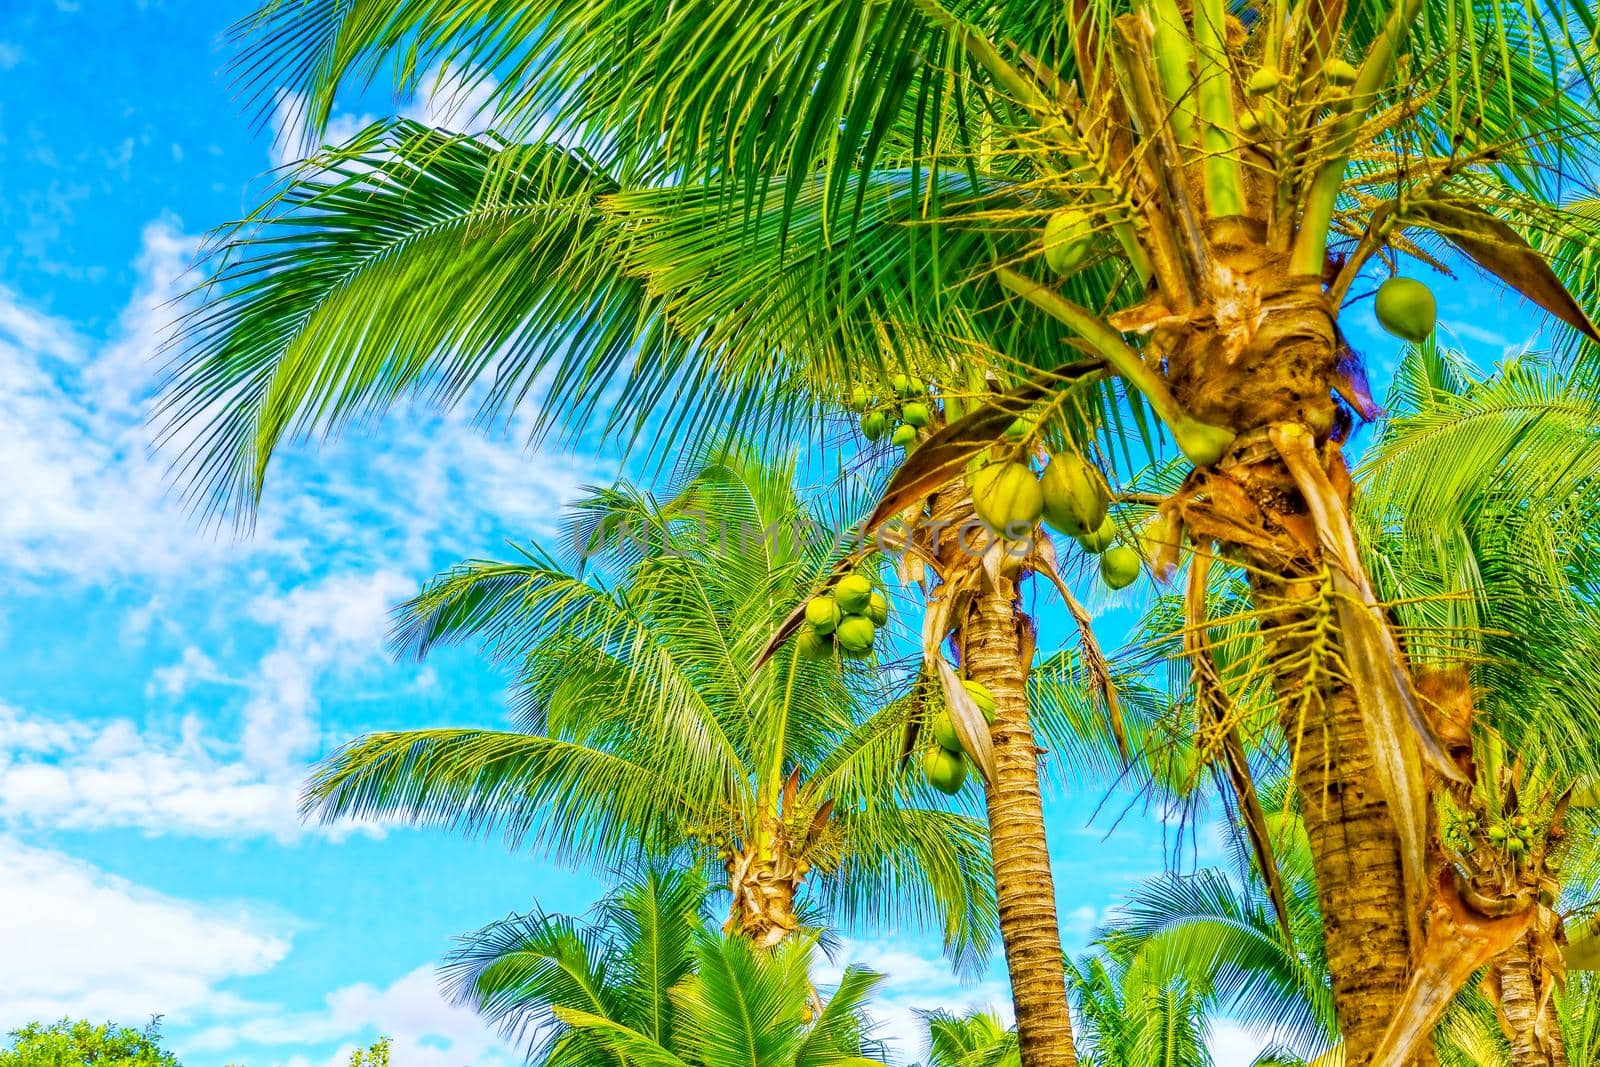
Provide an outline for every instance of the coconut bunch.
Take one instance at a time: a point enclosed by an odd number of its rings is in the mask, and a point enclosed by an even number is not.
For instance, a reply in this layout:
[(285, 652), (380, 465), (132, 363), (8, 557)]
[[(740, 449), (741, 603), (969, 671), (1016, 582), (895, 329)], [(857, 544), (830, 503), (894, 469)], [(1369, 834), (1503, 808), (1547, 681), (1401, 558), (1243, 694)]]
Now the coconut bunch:
[(1112, 589), (1123, 589), (1138, 578), (1143, 558), (1136, 548), (1122, 542), (1109, 513), (1109, 494), (1104, 476), (1077, 453), (1063, 452), (1052, 455), (1039, 475), (1020, 457), (1002, 459), (978, 466), (968, 481), (977, 518), (1003, 536), (1032, 528), (1041, 520), (1053, 529), (1074, 539), (1086, 553), (1098, 556), (1101, 578)]
[(877, 629), (886, 624), (889, 616), (889, 604), (885, 596), (875, 588), (870, 578), (860, 574), (846, 574), (838, 579), (831, 588), (812, 597), (805, 605), (805, 618), (797, 633), (800, 653), (807, 658), (818, 659), (831, 657), (835, 651), (844, 658), (861, 659), (869, 657), (873, 651)]
[(876, 441), (888, 436), (892, 444), (908, 449), (914, 446), (921, 432), (931, 425), (934, 413), (929, 402), (927, 385), (904, 374), (896, 374), (889, 381), (889, 396), (877, 397), (863, 386), (856, 386), (851, 392), (850, 407), (861, 415), (860, 425), (863, 435), (870, 441)]
[[(926, 751), (923, 758), (923, 769), (928, 780), (934, 787), (947, 794), (953, 795), (961, 789), (967, 777), (969, 765), (948, 710), (943, 707), (932, 714), (928, 725), (935, 744)], [(974, 681), (962, 680), (962, 685), (989, 724), (994, 722), (996, 704), (992, 694), (986, 686)]]

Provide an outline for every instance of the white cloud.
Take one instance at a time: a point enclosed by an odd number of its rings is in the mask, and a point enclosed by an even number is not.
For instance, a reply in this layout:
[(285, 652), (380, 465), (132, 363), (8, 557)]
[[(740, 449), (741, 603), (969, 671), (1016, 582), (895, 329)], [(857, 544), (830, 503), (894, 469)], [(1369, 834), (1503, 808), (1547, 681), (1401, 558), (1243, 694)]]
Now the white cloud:
[(1009, 987), (1003, 980), (992, 977), (976, 983), (963, 982), (955, 977), (947, 960), (921, 942), (888, 938), (876, 943), (844, 938), (835, 959), (818, 968), (816, 982), (830, 986), (838, 982), (846, 965), (861, 965), (884, 976), (867, 1008), (881, 1037), (899, 1062), (913, 1062), (926, 1051), (927, 1028), (918, 1012), (942, 1009), (958, 1015), (977, 1009), (992, 1011), (1009, 1025), (1013, 1015)]
[(220, 1024), (196, 1033), (182, 1043), (182, 1049), (216, 1053), (245, 1046), (310, 1046), (339, 1041), (342, 1047), (325, 1061), (313, 1061), (300, 1054), (278, 1062), (283, 1067), (338, 1067), (349, 1062), (350, 1051), (383, 1035), (392, 1039), (394, 1062), (410, 1067), (456, 1067), (469, 1063), (477, 1067), (506, 1067), (522, 1061), (469, 1009), (449, 1003), (440, 993), (437, 977), (432, 967), (420, 967), (385, 987), (364, 983), (342, 988), (327, 995), (320, 1011), (266, 1016)]
[[(330, 679), (346, 682), (385, 663), (383, 641), (392, 604), (414, 590), (414, 582), (395, 571), (337, 574), (282, 592), (264, 593), (239, 608), (238, 617), (251, 619), (277, 635), (273, 644), (241, 679), (223, 671), (209, 654), (190, 644), (177, 662), (156, 668), (146, 689), (149, 695), (180, 699), (199, 682), (244, 690), (239, 733), (234, 742), (206, 730), (199, 715), (187, 715), (176, 732), (165, 732), (123, 717), (94, 722), (29, 714), (0, 703), (0, 821), (42, 828), (136, 828), (152, 833), (230, 834), (263, 833), (287, 839), (303, 831), (296, 809), (307, 760), (338, 739), (324, 737), (319, 724), (319, 688)], [(215, 703), (208, 703), (207, 721), (216, 721)], [(393, 683), (398, 690), (416, 683), (407, 678)]]
[(255, 832), (285, 839), (302, 832), (297, 807), (301, 775), (298, 769), (267, 773), (235, 758), (230, 747), (206, 736), (198, 717), (185, 717), (175, 737), (143, 730), (127, 717), (97, 723), (32, 715), (0, 703), (0, 820), (15, 826), (55, 829), (130, 828), (156, 834), (181, 833), (213, 837)]
[(263, 920), (237, 908), (210, 907), (162, 896), (58, 853), (27, 846), (0, 835), (0, 945), (0, 1032), (32, 1019), (75, 1017), (137, 1019), (161, 1012), (178, 1022), (239, 1009), (243, 1004), (221, 987), (231, 978), (265, 972), (283, 958), (290, 944)]
[(246, 762), (269, 771), (291, 767), (318, 747), (316, 684), (321, 674), (345, 672), (381, 658), (392, 606), (415, 589), (415, 581), (391, 570), (371, 573), (337, 575), (279, 594), (257, 598), (247, 609), (254, 620), (272, 626), (278, 634), (277, 644), (261, 660), (250, 684), (251, 696), (245, 707), (242, 746)]
[(1232, 1021), (1224, 1019), (1213, 1019), (1207, 1024), (1207, 1044), (1214, 1062), (1223, 1065), (1244, 1065), (1252, 1063), (1259, 1054), (1267, 1048), (1270, 1042), (1259, 1034)]

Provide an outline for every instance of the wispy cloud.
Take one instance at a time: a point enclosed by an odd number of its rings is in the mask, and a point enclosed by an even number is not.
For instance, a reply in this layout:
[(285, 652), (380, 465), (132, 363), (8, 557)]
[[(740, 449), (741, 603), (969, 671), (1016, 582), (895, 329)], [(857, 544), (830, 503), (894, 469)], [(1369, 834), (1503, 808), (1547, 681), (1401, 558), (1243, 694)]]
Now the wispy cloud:
[(207, 1028), (184, 1040), (182, 1050), (198, 1053), (217, 1052), (251, 1046), (311, 1046), (340, 1042), (340, 1047), (322, 1062), (295, 1055), (283, 1062), (285, 1067), (335, 1067), (348, 1063), (353, 1049), (382, 1035), (392, 1039), (394, 1061), (409, 1067), (456, 1067), (467, 1062), (478, 1067), (506, 1067), (522, 1061), (470, 1009), (447, 1002), (441, 993), (434, 968), (422, 966), (385, 987), (366, 983), (344, 987), (328, 994), (320, 1011), (291, 1013), (265, 1013)]
[(161, 1012), (176, 1021), (214, 1019), (246, 1006), (223, 988), (230, 979), (266, 972), (285, 956), (290, 942), (270, 921), (234, 906), (225, 909), (163, 896), (57, 852), (36, 848), (0, 835), (0, 945), (0, 1030), (30, 1019), (52, 1019), (66, 1015), (139, 1019)]
[(821, 984), (836, 985), (847, 965), (861, 965), (884, 976), (868, 1008), (878, 1035), (896, 1055), (898, 1062), (913, 1062), (927, 1050), (927, 1031), (921, 1012), (941, 1009), (959, 1015), (975, 1009), (990, 1010), (1009, 1023), (1011, 1016), (1010, 992), (1004, 980), (994, 976), (978, 982), (963, 982), (955, 977), (948, 961), (922, 940), (888, 937), (873, 941), (844, 939), (834, 961), (820, 968), (816, 979)]

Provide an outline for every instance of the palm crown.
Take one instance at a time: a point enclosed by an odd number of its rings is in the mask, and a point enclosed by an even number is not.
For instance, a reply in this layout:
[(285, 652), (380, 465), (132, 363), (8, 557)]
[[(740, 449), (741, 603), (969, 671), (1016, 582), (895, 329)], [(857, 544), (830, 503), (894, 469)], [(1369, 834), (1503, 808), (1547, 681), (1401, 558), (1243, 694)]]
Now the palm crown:
[(733, 895), (730, 928), (770, 945), (798, 927), (795, 894), (806, 884), (833, 919), (903, 917), (905, 906), (941, 921), (956, 956), (983, 951), (995, 922), (982, 823), (930, 803), (931, 789), (900, 771), (901, 742), (910, 707), (903, 699), (872, 710), (867, 701), (882, 695), (865, 672), (786, 653), (758, 671), (756, 661), (778, 618), (831, 565), (830, 546), (807, 535), (810, 516), (795, 497), (792, 466), (769, 467), (732, 453), (696, 472), (665, 502), (619, 488), (579, 501), (572, 529), (595, 571), (589, 580), (573, 576), (537, 548), (517, 563), (468, 562), (439, 577), (403, 608), (396, 642), (421, 655), (441, 642), (477, 637), (519, 666), (519, 731), (429, 730), (370, 735), (351, 744), (319, 768), (306, 803), (325, 817), (370, 815), (505, 832), (515, 842), (530, 836), (561, 854), (599, 865), (687, 849), (698, 859), (722, 863)]
[(811, 982), (815, 939), (800, 937), (775, 952), (758, 951), (742, 938), (712, 935), (701, 919), (707, 886), (697, 873), (647, 868), (598, 905), (592, 921), (535, 912), (502, 920), (465, 937), (445, 965), (445, 977), (455, 999), (476, 1009), (510, 1038), (530, 1044), (531, 1059), (556, 1067), (607, 1067), (624, 1064), (719, 1067), (756, 1063), (797, 1067), (868, 1067), (877, 1063), (864, 1006), (879, 977), (866, 969), (849, 967), (826, 1003)]

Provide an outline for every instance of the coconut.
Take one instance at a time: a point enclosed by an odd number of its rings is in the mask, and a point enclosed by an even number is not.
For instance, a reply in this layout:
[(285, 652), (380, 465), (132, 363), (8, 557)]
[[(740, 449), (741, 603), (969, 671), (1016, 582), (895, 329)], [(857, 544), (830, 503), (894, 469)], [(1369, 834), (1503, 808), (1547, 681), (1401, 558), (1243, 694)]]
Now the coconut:
[(834, 598), (842, 612), (849, 614), (860, 614), (866, 611), (873, 592), (870, 580), (862, 575), (850, 574), (843, 577), (835, 584), (833, 592)]
[(917, 431), (913, 426), (902, 423), (895, 428), (890, 439), (892, 444), (902, 447), (909, 447), (915, 443), (917, 438)]
[(838, 623), (834, 636), (842, 652), (854, 654), (863, 654), (872, 650), (876, 628), (871, 619), (864, 615), (852, 614), (846, 616)]
[(1046, 262), (1050, 268), (1060, 274), (1069, 274), (1080, 268), (1087, 259), (1092, 249), (1094, 230), (1090, 216), (1076, 208), (1066, 208), (1053, 213), (1044, 227), (1043, 243)]
[(962, 747), (956, 733), (951, 716), (946, 712), (941, 710), (932, 716), (930, 726), (934, 739), (941, 748), (951, 752), (962, 752)]
[(1017, 418), (1007, 427), (1003, 434), (1004, 441), (1013, 442), (1019, 442), (1026, 438), (1032, 427), (1031, 421), (1023, 418)]
[(1085, 551), (1096, 554), (1106, 551), (1116, 539), (1116, 528), (1108, 515), (1095, 530), (1077, 537), (1077, 541)]
[(1039, 481), (1043, 497), (1045, 521), (1062, 533), (1077, 536), (1097, 528), (1105, 518), (1108, 504), (1104, 483), (1096, 471), (1077, 454), (1063, 453), (1053, 456)]
[(860, 385), (853, 387), (850, 396), (849, 407), (858, 412), (863, 412), (871, 405), (871, 396), (866, 388)]
[(874, 411), (864, 414), (861, 420), (861, 428), (864, 435), (868, 440), (877, 441), (888, 431), (889, 423), (887, 415), (881, 411)]
[(1238, 115), (1238, 127), (1240, 132), (1246, 136), (1253, 137), (1260, 133), (1262, 129), (1262, 123), (1259, 117), (1252, 111), (1247, 108)]
[(890, 381), (891, 387), (895, 393), (902, 397), (909, 397), (924, 391), (918, 382), (904, 374), (895, 374)]
[(1176, 444), (1187, 459), (1196, 466), (1207, 466), (1219, 461), (1236, 438), (1234, 432), (1224, 427), (1215, 426), (1189, 419), (1183, 419), (1170, 427)]
[(842, 616), (839, 606), (831, 594), (822, 594), (812, 598), (807, 604), (805, 610), (806, 621), (821, 635), (831, 634), (839, 624)]
[(877, 591), (873, 591), (870, 595), (868, 604), (865, 613), (875, 626), (884, 626), (887, 622), (890, 610), (889, 603), (885, 597)]
[(1357, 79), (1358, 73), (1355, 67), (1342, 58), (1333, 58), (1324, 64), (1322, 73), (1325, 80), (1331, 85), (1343, 87), (1353, 85)]
[(1274, 91), (1281, 82), (1281, 76), (1278, 70), (1270, 66), (1263, 66), (1252, 75), (1247, 84), (1247, 92), (1254, 97), (1268, 94)]
[(797, 635), (798, 650), (801, 656), (808, 659), (818, 659), (827, 658), (832, 652), (832, 643), (830, 638), (818, 632), (814, 625), (807, 623), (801, 626)]
[(982, 714), (987, 722), (993, 724), (997, 707), (992, 693), (986, 686), (979, 682), (968, 680), (962, 680), (962, 685)]
[(1111, 589), (1122, 589), (1129, 585), (1139, 577), (1142, 561), (1138, 551), (1128, 545), (1116, 545), (1102, 555), (1100, 561), (1100, 570), (1103, 580)]
[(963, 755), (951, 752), (941, 747), (933, 747), (928, 750), (923, 759), (923, 767), (930, 784), (946, 794), (953, 795), (960, 791), (965, 781), (967, 773), (966, 761)]
[(1006, 536), (1019, 536), (1038, 521), (1043, 511), (1043, 496), (1038, 480), (1027, 465), (1014, 461), (994, 464), (981, 469), (972, 480), (971, 494), (975, 510), (979, 518), (996, 532)]
[(927, 427), (931, 421), (931, 413), (927, 404), (913, 401), (905, 404), (902, 409), (901, 416), (904, 423), (912, 427), (921, 428)]
[(1397, 276), (1389, 279), (1380, 286), (1375, 300), (1375, 314), (1382, 327), (1393, 335), (1416, 344), (1422, 343), (1434, 329), (1437, 312), (1435, 299), (1427, 285), (1415, 279)]

